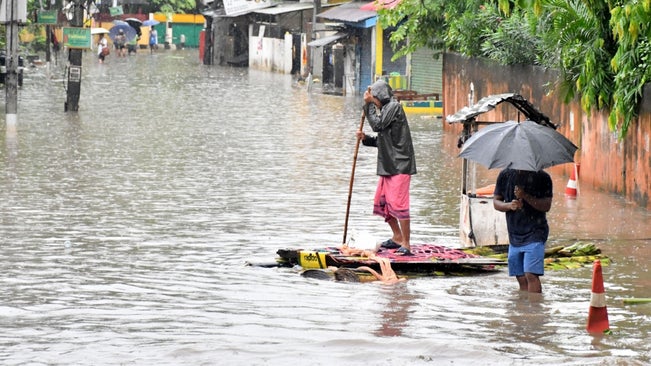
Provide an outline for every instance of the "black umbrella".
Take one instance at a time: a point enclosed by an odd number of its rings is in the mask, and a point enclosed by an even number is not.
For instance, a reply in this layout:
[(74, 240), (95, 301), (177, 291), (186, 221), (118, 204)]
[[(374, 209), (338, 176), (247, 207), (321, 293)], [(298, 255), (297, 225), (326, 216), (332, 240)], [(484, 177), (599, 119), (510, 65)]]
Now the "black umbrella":
[(574, 161), (574, 153), (578, 148), (568, 139), (552, 128), (543, 126), (531, 121), (525, 121), (520, 123), (513, 121), (509, 121), (488, 126), (481, 129), (470, 137), (463, 145), (460, 157), (479, 163), (489, 168), (509, 168), (520, 170), (536, 171), (553, 166)]
[(136, 30), (137, 37), (139, 38), (142, 34), (141, 28), (142, 24), (142, 21), (136, 18), (127, 18), (123, 20), (128, 23), (130, 26)]

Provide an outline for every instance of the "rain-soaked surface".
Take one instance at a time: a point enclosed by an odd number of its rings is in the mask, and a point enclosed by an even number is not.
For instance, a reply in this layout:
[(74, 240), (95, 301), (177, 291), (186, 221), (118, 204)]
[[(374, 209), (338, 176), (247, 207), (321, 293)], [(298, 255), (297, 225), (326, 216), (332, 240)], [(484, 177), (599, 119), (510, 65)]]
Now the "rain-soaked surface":
[[(651, 297), (651, 214), (615, 196), (583, 188), (575, 201), (563, 197), (567, 178), (556, 176), (550, 245), (571, 243), (577, 239), (594, 241), (614, 262), (603, 269), (612, 336), (592, 336), (585, 331), (591, 290), (592, 267), (546, 273), (543, 278), (544, 298), (538, 302), (521, 295), (505, 271), (480, 276), (412, 278), (398, 285), (336, 283), (300, 277), (296, 269), (246, 266), (245, 262), (273, 262), (278, 248), (312, 248), (341, 243), (355, 141), (354, 132), (360, 123), (361, 99), (308, 93), (289, 76), (244, 69), (200, 65), (196, 50), (143, 53), (99, 66), (89, 53), (85, 56), (80, 112), (63, 113), (65, 94), (59, 70), (31, 69), (20, 92), (17, 133), (6, 133), (3, 105), (0, 150), (0, 364), (7, 365), (219, 365), (359, 365), (643, 365), (651, 363), (651, 305), (623, 305), (622, 297)], [(456, 157), (456, 136), (442, 132), (440, 119), (412, 116), (410, 120), (420, 172), (412, 181), (413, 241), (457, 245), (460, 161)], [(370, 214), (375, 181), (375, 151), (362, 147), (357, 165), (349, 231), (371, 232), (380, 240), (389, 234), (382, 220)]]

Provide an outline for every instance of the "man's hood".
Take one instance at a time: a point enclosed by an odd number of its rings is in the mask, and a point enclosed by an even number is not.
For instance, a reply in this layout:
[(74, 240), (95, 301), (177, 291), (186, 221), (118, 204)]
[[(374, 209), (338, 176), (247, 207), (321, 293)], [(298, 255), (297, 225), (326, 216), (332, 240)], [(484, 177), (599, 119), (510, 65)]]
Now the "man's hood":
[(381, 101), (382, 106), (383, 105), (387, 104), (391, 99), (393, 95), (391, 87), (383, 80), (379, 80), (371, 85), (371, 95)]

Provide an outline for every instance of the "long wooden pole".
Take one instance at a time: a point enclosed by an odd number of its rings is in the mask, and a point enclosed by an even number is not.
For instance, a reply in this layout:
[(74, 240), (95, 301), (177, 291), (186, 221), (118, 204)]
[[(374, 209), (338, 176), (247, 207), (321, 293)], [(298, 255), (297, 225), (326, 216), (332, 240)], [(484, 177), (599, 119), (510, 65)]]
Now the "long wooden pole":
[[(358, 137), (355, 148), (350, 181), (349, 185), (349, 189), (347, 205), (344, 228), (343, 239), (342, 244), (346, 244), (347, 232), (350, 210), (352, 194), (354, 179), (356, 164), (361, 138)], [(359, 130), (363, 129), (365, 118), (365, 114), (366, 113), (362, 112), (361, 121), (359, 126)]]

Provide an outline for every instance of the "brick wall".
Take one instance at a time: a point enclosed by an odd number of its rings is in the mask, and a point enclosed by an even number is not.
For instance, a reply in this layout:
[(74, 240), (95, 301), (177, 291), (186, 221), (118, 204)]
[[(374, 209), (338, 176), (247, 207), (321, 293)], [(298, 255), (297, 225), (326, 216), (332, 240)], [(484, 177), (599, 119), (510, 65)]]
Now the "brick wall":
[[(518, 93), (528, 100), (551, 119), (553, 123), (561, 125), (558, 131), (574, 142), (579, 147), (574, 160), (580, 164), (579, 185), (587, 185), (599, 190), (620, 194), (642, 207), (651, 208), (649, 197), (651, 187), (651, 87), (646, 87), (644, 93), (646, 97), (640, 110), (640, 117), (632, 123), (624, 140), (618, 140), (615, 133), (610, 130), (607, 122), (608, 112), (598, 112), (584, 113), (577, 100), (565, 105), (554, 92), (552, 83), (556, 80), (556, 72), (533, 66), (519, 66), (507, 67), (485, 60), (467, 58), (456, 54), (446, 53), (443, 59), (443, 116), (452, 114), (468, 104), (470, 91), (473, 83), (475, 102), (485, 96), (504, 93)], [(493, 111), (479, 116), (478, 120), (491, 121), (518, 120), (518, 114), (516, 109), (504, 103)], [(573, 164), (563, 164), (550, 170), (568, 175)], [(448, 124), (443, 118), (444, 129), (460, 131), (462, 126)]]

